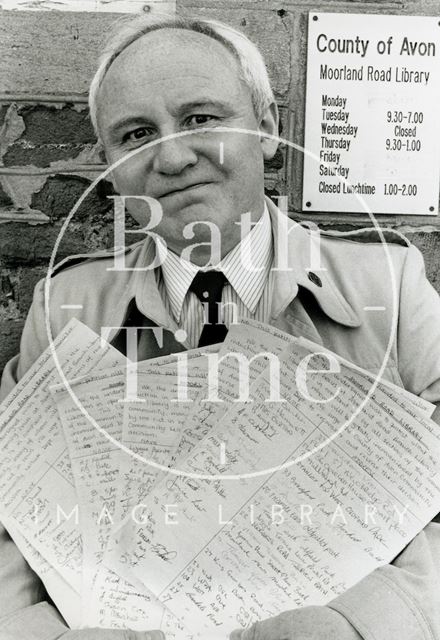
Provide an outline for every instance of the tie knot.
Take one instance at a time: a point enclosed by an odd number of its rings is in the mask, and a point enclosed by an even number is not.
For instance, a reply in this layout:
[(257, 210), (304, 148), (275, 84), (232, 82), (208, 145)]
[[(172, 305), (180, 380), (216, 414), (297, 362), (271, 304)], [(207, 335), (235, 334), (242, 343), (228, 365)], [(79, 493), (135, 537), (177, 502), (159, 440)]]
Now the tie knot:
[(222, 295), (222, 291), (227, 279), (223, 273), (219, 271), (199, 271), (194, 278), (189, 288), (197, 296), (201, 302), (206, 302), (211, 303), (221, 302)]

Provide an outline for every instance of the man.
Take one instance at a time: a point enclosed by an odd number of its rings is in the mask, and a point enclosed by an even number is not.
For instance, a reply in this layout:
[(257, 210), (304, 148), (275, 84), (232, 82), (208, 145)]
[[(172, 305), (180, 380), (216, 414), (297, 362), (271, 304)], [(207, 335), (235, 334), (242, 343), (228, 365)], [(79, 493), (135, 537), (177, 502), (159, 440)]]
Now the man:
[[(321, 237), (319, 269), (311, 269), (311, 233), (287, 219), (263, 194), (263, 161), (275, 155), (278, 114), (260, 55), (244, 36), (220, 23), (185, 20), (149, 21), (146, 17), (122, 27), (112, 39), (91, 88), (91, 113), (109, 164), (114, 166), (111, 175), (116, 191), (126, 197), (128, 211), (142, 226), (151, 225), (152, 210), (141, 196), (154, 198), (163, 214), (152, 229), (157, 236), (124, 251), (124, 269), (114, 271), (114, 257), (110, 254), (64, 264), (52, 280), (50, 322), (55, 336), (73, 314), (99, 333), (104, 326), (144, 325), (164, 328), (164, 344), (161, 350), (150, 331), (143, 331), (138, 346), (140, 359), (193, 347), (221, 336), (221, 321), (213, 322), (214, 336), (203, 312), (203, 297), (193, 283), (205, 266), (224, 274), (214, 297), (225, 304), (225, 326), (234, 320), (233, 311), (269, 322), (293, 334), (302, 335), (328, 347), (371, 371), (380, 369), (393, 327), (392, 288), (385, 274), (390, 272), (385, 253), (375, 234), (364, 233)], [(250, 631), (233, 633), (234, 640), (330, 639), (347, 640), (410, 640), (439, 637), (440, 535), (438, 525), (430, 524), (390, 566), (380, 568), (326, 607), (305, 607), (256, 624)], [(418, 251), (392, 236), (388, 252), (397, 287), (398, 320), (385, 376), (437, 404), (440, 400), (440, 300), (424, 276), (423, 261)], [(41, 586), (4, 532), (0, 548), (0, 580), (3, 603), (0, 638), (92, 640), (129, 637), (122, 632), (99, 630), (67, 631), (51, 605), (42, 603)], [(2, 393), (7, 393), (47, 346), (42, 287), (38, 286), (22, 338), (21, 353), (5, 369)], [(243, 270), (236, 254), (246, 246), (257, 269)], [(247, 212), (254, 227), (242, 240), (240, 223)], [(64, 302), (82, 305), (82, 310), (74, 312), (59, 308)], [(383, 314), (367, 312), (367, 306), (385, 306)], [(158, 256), (162, 261), (161, 267), (146, 269)], [(120, 333), (113, 341), (123, 351), (124, 343)], [(273, 268), (285, 259), (283, 269)], [(210, 307), (212, 291), (206, 291)], [(211, 260), (214, 247), (218, 259)]]

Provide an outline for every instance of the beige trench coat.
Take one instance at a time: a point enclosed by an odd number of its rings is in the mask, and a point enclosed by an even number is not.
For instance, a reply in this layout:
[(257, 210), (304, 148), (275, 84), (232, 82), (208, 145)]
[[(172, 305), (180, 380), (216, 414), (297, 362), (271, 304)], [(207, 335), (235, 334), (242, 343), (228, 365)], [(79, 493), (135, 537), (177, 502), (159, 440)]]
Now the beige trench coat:
[[(268, 200), (272, 223), (275, 251), (271, 324), (297, 336), (301, 335), (330, 349), (364, 368), (377, 372), (382, 368), (384, 377), (433, 402), (440, 403), (440, 298), (426, 279), (422, 255), (401, 236), (387, 231), (385, 246), (376, 230), (363, 230), (350, 233), (316, 233), (289, 220)], [(332, 630), (343, 640), (353, 640), (360, 637), (370, 640), (414, 640), (440, 638), (440, 524), (431, 524), (420, 533), (392, 565), (379, 568), (354, 587), (321, 609), (322, 632), (315, 626), (316, 616), (311, 608), (308, 622), (306, 609), (301, 615), (301, 629), (305, 634), (309, 623), (312, 638), (331, 637)], [(155, 244), (148, 238), (143, 242), (120, 251), (73, 257), (60, 264), (50, 282), (50, 320), (52, 335), (56, 335), (72, 317), (76, 317), (100, 334), (101, 327), (121, 327), (134, 305), (147, 319), (146, 324), (165, 328), (163, 350), (159, 348), (152, 332), (143, 345), (142, 358), (154, 357), (183, 349), (172, 334), (178, 327), (162, 302), (153, 270), (130, 270), (152, 264)], [(42, 600), (42, 585), (26, 564), (6, 531), (2, 529), (0, 542), (0, 638), (55, 640), (66, 630), (54, 608)], [(9, 362), (3, 374), (1, 392), (3, 398), (48, 345), (44, 316), (44, 281), (37, 286), (22, 338), (20, 354)], [(335, 610), (344, 616), (344, 628), (335, 627)], [(125, 271), (115, 271), (115, 255), (123, 258)], [(62, 304), (83, 305), (80, 310), (61, 309)], [(116, 330), (112, 337), (116, 345), (121, 337)], [(292, 638), (297, 637), (292, 614)]]

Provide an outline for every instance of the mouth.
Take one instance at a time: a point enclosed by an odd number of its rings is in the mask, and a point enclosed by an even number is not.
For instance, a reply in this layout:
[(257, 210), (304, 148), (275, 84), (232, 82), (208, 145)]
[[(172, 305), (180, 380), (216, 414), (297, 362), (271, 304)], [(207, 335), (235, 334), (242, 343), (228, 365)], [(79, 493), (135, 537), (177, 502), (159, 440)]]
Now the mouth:
[(196, 183), (189, 185), (185, 187), (173, 189), (162, 194), (160, 197), (161, 198), (188, 192), (192, 191), (210, 184), (209, 182), (199, 182), (201, 183)]

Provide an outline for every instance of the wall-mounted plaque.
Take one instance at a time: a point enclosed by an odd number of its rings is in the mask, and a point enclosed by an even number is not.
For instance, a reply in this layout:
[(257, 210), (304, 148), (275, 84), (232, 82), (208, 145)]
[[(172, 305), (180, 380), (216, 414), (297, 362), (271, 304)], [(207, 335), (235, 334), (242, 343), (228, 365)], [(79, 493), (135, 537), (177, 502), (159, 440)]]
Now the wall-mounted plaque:
[(330, 212), (366, 212), (396, 214), (438, 215), (440, 155), (440, 18), (436, 17), (318, 13), (309, 13), (303, 196), (303, 210)]

